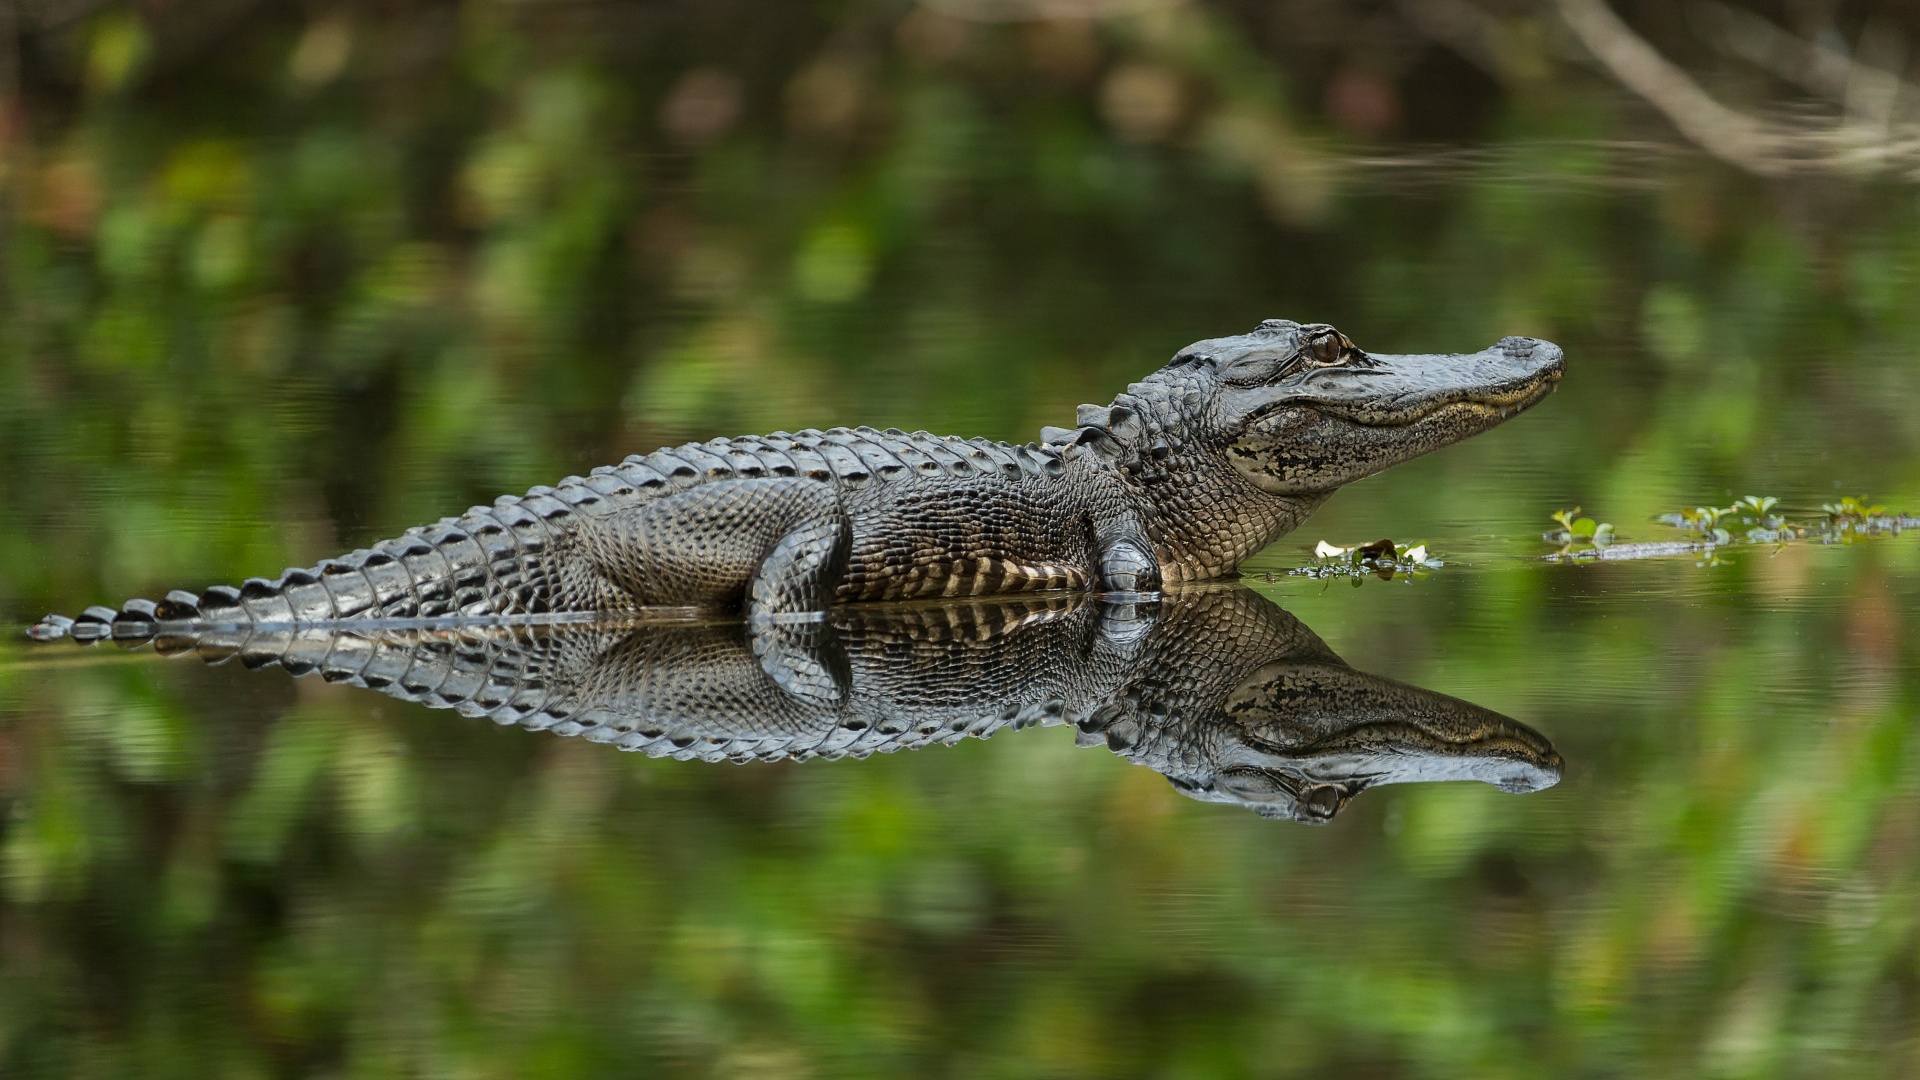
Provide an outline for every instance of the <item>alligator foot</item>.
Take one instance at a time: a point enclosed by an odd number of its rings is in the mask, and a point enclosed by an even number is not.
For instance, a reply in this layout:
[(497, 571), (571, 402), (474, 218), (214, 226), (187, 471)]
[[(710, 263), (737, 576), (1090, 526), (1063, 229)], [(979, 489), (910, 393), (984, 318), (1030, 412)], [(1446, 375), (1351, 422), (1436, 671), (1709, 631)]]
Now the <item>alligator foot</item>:
[(1149, 544), (1140, 539), (1129, 537), (1109, 542), (1101, 553), (1098, 579), (1100, 591), (1112, 594), (1137, 595), (1155, 593), (1161, 585), (1161, 577), (1158, 563)]

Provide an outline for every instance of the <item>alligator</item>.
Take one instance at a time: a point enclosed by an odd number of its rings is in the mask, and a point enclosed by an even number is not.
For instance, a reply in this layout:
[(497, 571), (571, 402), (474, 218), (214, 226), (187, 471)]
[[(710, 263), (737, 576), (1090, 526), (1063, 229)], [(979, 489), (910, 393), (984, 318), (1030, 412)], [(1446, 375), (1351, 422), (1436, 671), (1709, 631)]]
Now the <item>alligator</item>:
[(336, 626), (207, 628), (152, 639), (161, 652), (267, 667), (381, 691), (391, 697), (660, 757), (717, 762), (855, 758), (991, 736), (1000, 730), (1071, 724), (1081, 746), (1101, 746), (1160, 773), (1191, 799), (1245, 806), (1267, 817), (1323, 824), (1369, 786), (1406, 782), (1477, 779), (1509, 792), (1533, 792), (1558, 782), (1562, 760), (1541, 734), (1489, 709), (1350, 668), (1293, 615), (1243, 585), (1170, 589), (1153, 602), (1112, 603), (1082, 591), (953, 601), (840, 606), (814, 623), (606, 621), (552, 625), (451, 622), (441, 629)]
[(1084, 589), (1124, 595), (1231, 576), (1242, 561), (1289, 532), (1342, 485), (1489, 429), (1548, 395), (1564, 370), (1561, 349), (1547, 342), (1513, 336), (1477, 353), (1442, 355), (1369, 355), (1332, 326), (1269, 319), (1249, 334), (1195, 342), (1106, 406), (1081, 405), (1074, 428), (1046, 428), (1028, 445), (860, 427), (686, 443), (542, 486), (280, 577), (88, 609), (76, 620), (53, 614), (30, 631), (37, 638), (141, 637), (178, 624), (276, 624), (459, 616), (499, 618), (671, 608), (746, 612), (751, 618), (815, 617), (833, 603)]

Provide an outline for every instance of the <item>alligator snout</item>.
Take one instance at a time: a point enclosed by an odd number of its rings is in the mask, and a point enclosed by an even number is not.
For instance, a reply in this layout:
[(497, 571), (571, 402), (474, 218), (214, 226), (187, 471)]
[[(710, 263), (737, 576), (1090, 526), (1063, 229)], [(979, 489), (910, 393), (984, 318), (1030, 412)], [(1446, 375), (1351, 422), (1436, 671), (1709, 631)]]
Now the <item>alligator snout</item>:
[(1375, 427), (1409, 426), (1449, 406), (1464, 407), (1502, 419), (1522, 411), (1550, 393), (1564, 373), (1564, 354), (1556, 344), (1535, 338), (1508, 337), (1478, 352), (1445, 354), (1372, 354), (1373, 365), (1366, 368), (1331, 368), (1313, 372), (1297, 386), (1274, 389), (1264, 409), (1303, 405), (1357, 424)]
[(1481, 353), (1468, 356), (1454, 394), (1428, 392), (1428, 400), (1471, 402), (1496, 408), (1504, 416), (1516, 413), (1536, 403), (1553, 390), (1565, 371), (1564, 354), (1560, 347), (1545, 340), (1523, 337), (1507, 337)]
[(1501, 340), (1488, 351), (1499, 353), (1507, 364), (1517, 368), (1521, 381), (1531, 384), (1543, 382), (1550, 387), (1565, 374), (1564, 351), (1552, 342), (1534, 338), (1511, 336)]

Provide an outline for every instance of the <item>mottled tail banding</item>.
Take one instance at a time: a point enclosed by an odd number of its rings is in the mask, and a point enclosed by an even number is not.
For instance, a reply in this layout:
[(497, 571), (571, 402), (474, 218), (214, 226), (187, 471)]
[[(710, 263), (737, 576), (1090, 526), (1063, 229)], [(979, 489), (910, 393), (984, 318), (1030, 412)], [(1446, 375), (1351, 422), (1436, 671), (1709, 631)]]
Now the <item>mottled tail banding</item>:
[(67, 637), (86, 644), (106, 640), (141, 641), (171, 632), (226, 627), (290, 627), (367, 620), (428, 619), (543, 615), (560, 609), (547, 553), (565, 531), (567, 518), (577, 513), (594, 514), (647, 497), (640, 494), (669, 488), (666, 479), (630, 462), (597, 470), (589, 478), (571, 477), (556, 487), (534, 487), (524, 497), (504, 496), (491, 507), (474, 507), (465, 513), (307, 568), (288, 568), (277, 579), (251, 578), (236, 586), (216, 585), (198, 594), (176, 589), (159, 601), (133, 599), (116, 609), (91, 606), (75, 618), (52, 613), (29, 629), (29, 636), (42, 642)]

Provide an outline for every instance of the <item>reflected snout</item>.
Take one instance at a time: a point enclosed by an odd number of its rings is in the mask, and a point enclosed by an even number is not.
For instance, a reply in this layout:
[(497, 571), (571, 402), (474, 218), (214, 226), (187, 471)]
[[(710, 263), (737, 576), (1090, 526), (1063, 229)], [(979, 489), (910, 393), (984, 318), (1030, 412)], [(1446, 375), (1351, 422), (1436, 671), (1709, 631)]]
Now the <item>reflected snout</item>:
[(1479, 780), (1507, 793), (1518, 794), (1531, 793), (1555, 786), (1563, 777), (1564, 761), (1557, 752), (1548, 749), (1537, 760), (1515, 759), (1490, 759), (1478, 763), (1467, 778)]

